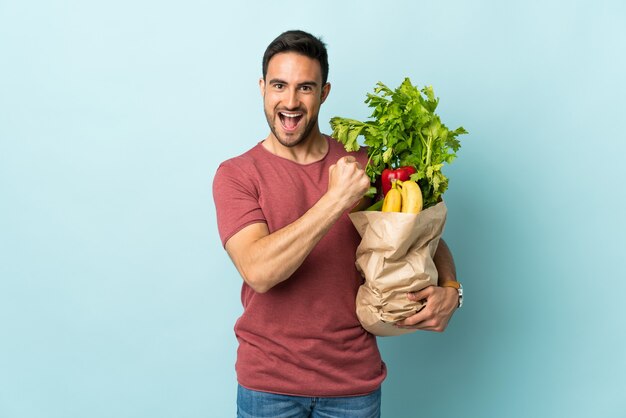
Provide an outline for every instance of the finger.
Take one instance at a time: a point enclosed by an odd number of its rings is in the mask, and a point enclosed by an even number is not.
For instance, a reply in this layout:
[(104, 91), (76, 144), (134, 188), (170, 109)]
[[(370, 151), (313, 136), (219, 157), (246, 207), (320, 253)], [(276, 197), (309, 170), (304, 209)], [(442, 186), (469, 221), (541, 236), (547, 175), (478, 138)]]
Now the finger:
[(427, 313), (423, 309), (413, 315), (408, 317), (403, 320), (396, 323), (397, 326), (404, 327), (412, 327), (416, 326), (421, 323), (427, 321), (429, 318)]
[(401, 329), (414, 330), (426, 331), (441, 332), (443, 331), (443, 327), (439, 326), (431, 326), (423, 324), (418, 324), (414, 326), (398, 326), (397, 328)]
[(438, 322), (433, 320), (431, 321), (424, 321), (411, 326), (396, 325), (397, 328), (402, 329), (420, 330), (424, 331), (443, 332), (447, 327), (447, 323), (443, 322)]
[(444, 330), (445, 326), (442, 321), (435, 317), (433, 317), (427, 314), (425, 315), (420, 315), (421, 312), (395, 324), (397, 328), (406, 329), (411, 329), (431, 331), (435, 331), (439, 332)]
[(336, 164), (331, 164), (333, 165), (329, 166), (328, 171), (329, 180), (332, 181), (333, 177), (333, 174), (336, 168)]
[(433, 285), (431, 285), (427, 287), (416, 292), (411, 292), (407, 293), (407, 296), (409, 300), (414, 301), (421, 301), (426, 299), (433, 294)]

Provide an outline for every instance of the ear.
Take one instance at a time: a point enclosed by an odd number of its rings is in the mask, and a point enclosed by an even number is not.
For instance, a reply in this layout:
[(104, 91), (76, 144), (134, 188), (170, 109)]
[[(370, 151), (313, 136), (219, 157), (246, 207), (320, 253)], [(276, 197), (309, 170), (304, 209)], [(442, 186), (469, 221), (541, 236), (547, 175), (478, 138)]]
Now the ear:
[(259, 80), (259, 86), (262, 97), (263, 96), (265, 95), (265, 82), (264, 78), (261, 77)]
[(321, 96), (321, 103), (324, 103), (330, 92), (331, 88), (331, 84), (327, 82), (323, 87), (322, 89)]

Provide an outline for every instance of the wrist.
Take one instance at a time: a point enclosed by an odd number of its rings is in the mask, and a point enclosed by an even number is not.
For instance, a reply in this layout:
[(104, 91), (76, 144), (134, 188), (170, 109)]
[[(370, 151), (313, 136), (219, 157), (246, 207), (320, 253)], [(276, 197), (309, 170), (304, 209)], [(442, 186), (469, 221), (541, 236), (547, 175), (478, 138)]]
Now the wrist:
[(457, 307), (458, 308), (462, 307), (463, 303), (463, 288), (461, 283), (455, 280), (443, 280), (439, 285), (440, 287), (451, 288), (455, 290), (458, 298), (458, 302)]
[(345, 197), (341, 196), (340, 194), (329, 191), (322, 195), (321, 197), (313, 207), (319, 209), (323, 216), (333, 218), (338, 218), (341, 214), (347, 210), (347, 205)]
[(318, 202), (321, 203), (327, 213), (331, 214), (333, 213), (339, 215), (352, 208), (359, 203), (360, 198), (353, 198), (349, 195), (333, 189), (326, 192)]

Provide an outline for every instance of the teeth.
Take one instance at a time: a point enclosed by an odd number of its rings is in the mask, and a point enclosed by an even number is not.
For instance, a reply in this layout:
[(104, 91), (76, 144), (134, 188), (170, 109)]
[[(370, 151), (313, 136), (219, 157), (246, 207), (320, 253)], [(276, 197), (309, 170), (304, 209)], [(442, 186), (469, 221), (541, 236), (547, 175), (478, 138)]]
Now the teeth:
[(282, 112), (280, 112), (283, 116), (291, 118), (295, 118), (301, 116), (301, 114), (297, 113), (299, 114), (290, 114)]

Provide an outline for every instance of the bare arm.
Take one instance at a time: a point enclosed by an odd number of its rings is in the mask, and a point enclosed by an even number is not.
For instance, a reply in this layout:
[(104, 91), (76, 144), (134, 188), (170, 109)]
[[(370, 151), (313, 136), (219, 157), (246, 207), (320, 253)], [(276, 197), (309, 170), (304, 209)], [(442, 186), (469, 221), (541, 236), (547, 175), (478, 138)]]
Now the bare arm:
[(453, 257), (449, 248), (443, 239), (440, 239), (438, 246), (433, 259), (437, 268), (438, 274), (438, 282), (442, 283), (445, 281), (456, 281), (456, 270), (454, 261)]
[(343, 157), (329, 168), (329, 181), (328, 190), (313, 207), (297, 220), (281, 229), (270, 234), (267, 226), (263, 223), (252, 224), (244, 228), (227, 241), (226, 250), (244, 280), (257, 292), (266, 292), (277, 284), (289, 278), (302, 263), (310, 252), (343, 213), (354, 206), (367, 190), (369, 186), (369, 179), (354, 157)]

